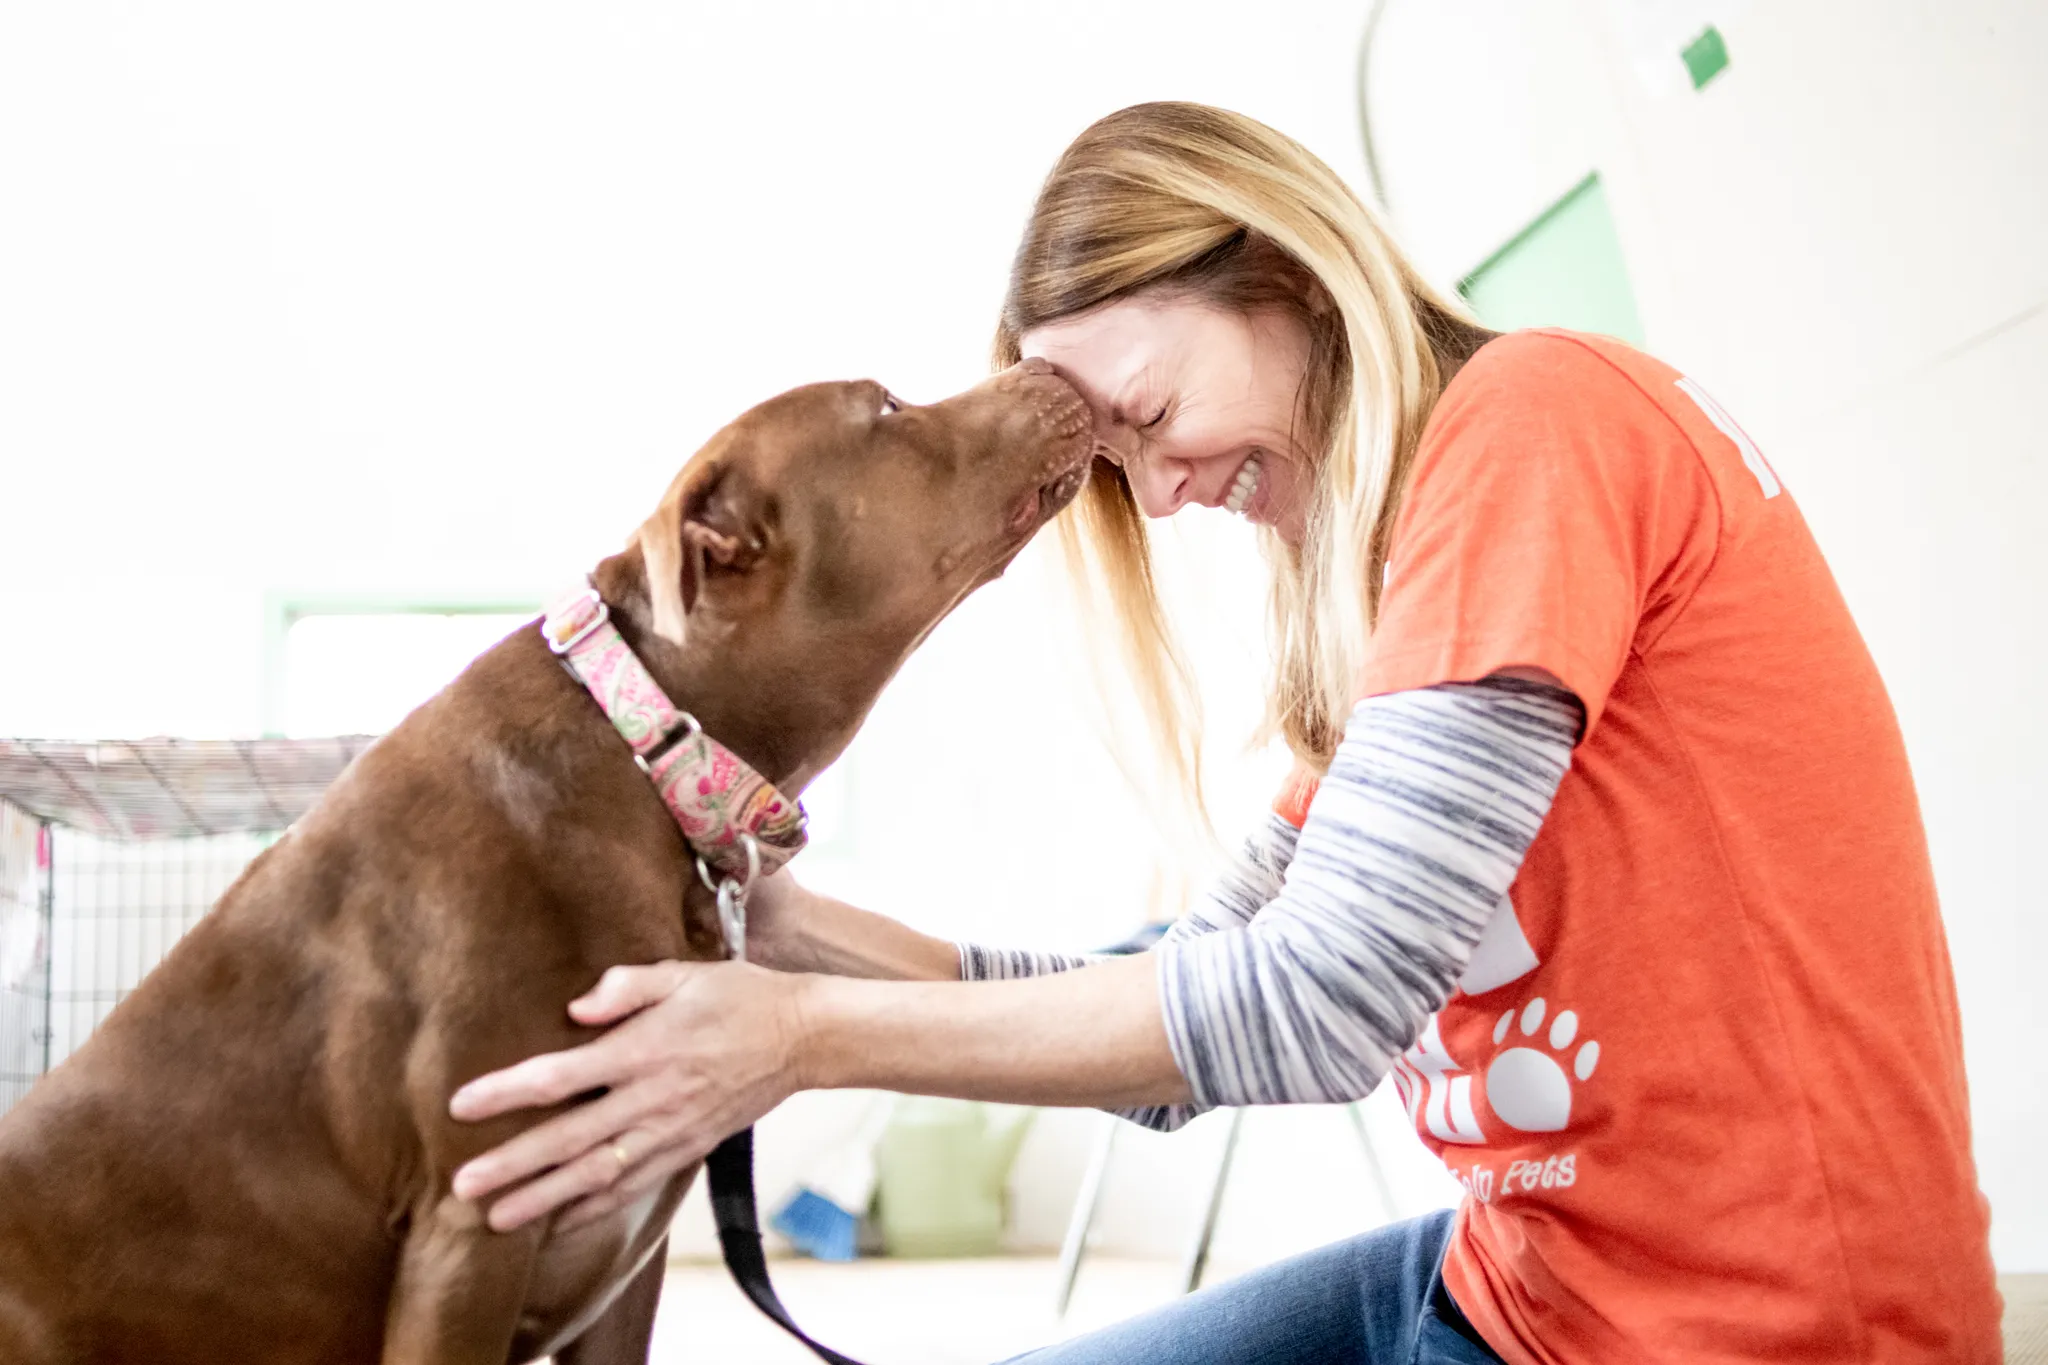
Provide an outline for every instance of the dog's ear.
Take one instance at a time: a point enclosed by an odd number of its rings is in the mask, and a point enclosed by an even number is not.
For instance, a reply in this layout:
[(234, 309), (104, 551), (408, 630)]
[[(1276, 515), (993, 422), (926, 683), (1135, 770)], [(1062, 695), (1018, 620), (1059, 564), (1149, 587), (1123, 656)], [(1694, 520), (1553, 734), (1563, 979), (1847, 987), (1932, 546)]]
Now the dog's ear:
[(737, 479), (728, 463), (711, 455), (693, 461), (673, 482), (656, 511), (637, 531), (651, 601), (654, 632), (679, 645), (685, 637), (687, 614), (694, 608), (709, 574), (718, 570), (741, 571), (751, 568), (761, 552), (761, 536), (746, 514)]

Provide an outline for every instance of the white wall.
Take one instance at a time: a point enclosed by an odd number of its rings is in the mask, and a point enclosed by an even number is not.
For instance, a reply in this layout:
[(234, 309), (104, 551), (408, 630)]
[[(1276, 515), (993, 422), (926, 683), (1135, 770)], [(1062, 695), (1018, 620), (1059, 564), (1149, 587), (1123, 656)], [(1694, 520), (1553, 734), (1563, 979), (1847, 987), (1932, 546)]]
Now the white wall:
[[(2037, 411), (2048, 363), (2048, 104), (2033, 58), (2048, 47), (2048, 8), (2029, 0), (1742, 5), (1588, 0), (1472, 0), (1454, 7), (1393, 0), (1372, 62), (1373, 118), (1396, 222), (1438, 278), (1455, 280), (1591, 168), (1606, 182), (1652, 350), (1699, 377), (1759, 440), (1803, 506), (1871, 644), (1901, 715), (1926, 815), (1961, 994), (1981, 1178), (1993, 1204), (1995, 1253), (2006, 1270), (2048, 1270), (2048, 1176), (2038, 1160), (2048, 1111), (2048, 1007), (2036, 980), (2048, 953), (2042, 892), (2028, 856), (2048, 809), (2040, 795), (2048, 738), (2035, 704), (2047, 652), (2048, 551), (2036, 527), (2048, 488), (2048, 446)], [(1698, 93), (1668, 56), (1662, 78), (1645, 79), (1638, 63), (1669, 52), (1709, 17), (1720, 20), (1731, 65)]]

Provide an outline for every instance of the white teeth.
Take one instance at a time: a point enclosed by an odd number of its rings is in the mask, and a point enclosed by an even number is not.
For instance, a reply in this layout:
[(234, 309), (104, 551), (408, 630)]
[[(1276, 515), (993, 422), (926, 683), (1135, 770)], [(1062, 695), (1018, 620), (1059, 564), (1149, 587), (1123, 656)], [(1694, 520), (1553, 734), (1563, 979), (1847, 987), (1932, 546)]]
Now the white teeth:
[(1241, 467), (1230, 492), (1224, 502), (1225, 509), (1233, 514), (1242, 514), (1257, 490), (1263, 468), (1257, 455), (1249, 456)]

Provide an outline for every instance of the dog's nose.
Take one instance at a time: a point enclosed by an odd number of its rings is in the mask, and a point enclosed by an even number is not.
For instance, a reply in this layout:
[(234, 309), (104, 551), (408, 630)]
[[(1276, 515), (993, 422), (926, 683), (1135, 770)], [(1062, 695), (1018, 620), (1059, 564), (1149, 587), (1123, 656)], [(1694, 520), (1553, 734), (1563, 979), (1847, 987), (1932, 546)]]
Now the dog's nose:
[(1028, 392), (1079, 402), (1081, 396), (1077, 387), (1049, 360), (1035, 356), (1021, 360), (997, 378), (1006, 385)]
[(1042, 357), (1033, 356), (1021, 360), (999, 376), (1012, 384), (1031, 389), (1057, 389), (1071, 391), (1075, 388), (1064, 374), (1050, 361)]
[(1013, 418), (1026, 421), (1042, 434), (1058, 438), (1086, 439), (1094, 426), (1094, 415), (1082, 392), (1050, 362), (1038, 356), (1022, 360), (994, 376), (978, 391), (1002, 398), (1001, 408)]

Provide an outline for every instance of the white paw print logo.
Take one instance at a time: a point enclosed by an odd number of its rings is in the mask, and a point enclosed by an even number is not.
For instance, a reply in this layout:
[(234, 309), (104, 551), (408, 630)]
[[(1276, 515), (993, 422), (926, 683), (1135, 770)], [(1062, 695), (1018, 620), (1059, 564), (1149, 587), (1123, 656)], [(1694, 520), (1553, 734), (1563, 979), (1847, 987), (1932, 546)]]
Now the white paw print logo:
[[(1567, 1127), (1571, 1114), (1572, 1081), (1559, 1057), (1577, 1038), (1579, 1019), (1573, 1011), (1563, 1010), (1550, 1022), (1547, 1051), (1538, 1046), (1516, 1045), (1497, 1054), (1485, 1073), (1485, 1092), (1489, 1106), (1504, 1123), (1523, 1132), (1557, 1132)], [(1589, 1040), (1580, 1045), (1571, 1061), (1571, 1075), (1583, 1082), (1591, 1078), (1600, 1058), (1600, 1043)], [(1544, 998), (1533, 998), (1520, 1012), (1520, 1035), (1533, 1039), (1542, 1028), (1548, 1008)], [(1512, 1008), (1502, 1015), (1492, 1034), (1497, 1045), (1506, 1041), (1517, 1016)]]

